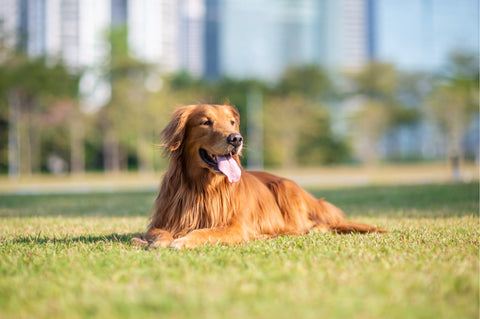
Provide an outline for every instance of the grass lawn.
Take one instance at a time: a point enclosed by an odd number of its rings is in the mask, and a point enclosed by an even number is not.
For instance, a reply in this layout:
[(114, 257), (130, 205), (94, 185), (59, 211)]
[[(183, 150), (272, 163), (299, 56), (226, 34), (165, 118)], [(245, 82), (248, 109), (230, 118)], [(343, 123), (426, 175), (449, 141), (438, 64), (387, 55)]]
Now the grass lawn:
[(478, 183), (467, 184), (368, 187), (327, 190), (310, 189), (317, 196), (326, 198), (344, 209), (352, 220), (373, 224), (389, 230), (389, 234), (357, 235), (316, 234), (297, 237), (288, 236), (266, 241), (257, 241), (233, 247), (213, 246), (181, 251), (168, 249), (146, 250), (130, 245), (130, 239), (146, 228), (148, 212), (156, 194), (151, 192), (137, 193), (58, 195), (0, 196), (0, 318), (296, 318), (479, 318), (479, 194)]

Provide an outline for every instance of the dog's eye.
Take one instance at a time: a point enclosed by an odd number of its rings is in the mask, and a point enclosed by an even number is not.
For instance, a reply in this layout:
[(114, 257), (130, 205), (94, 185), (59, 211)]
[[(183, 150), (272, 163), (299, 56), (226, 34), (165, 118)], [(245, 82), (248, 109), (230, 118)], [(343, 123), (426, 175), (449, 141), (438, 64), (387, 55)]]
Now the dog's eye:
[(210, 126), (214, 123), (212, 121), (207, 119), (208, 120), (206, 120), (201, 124), (204, 126)]
[(230, 122), (233, 127), (235, 125), (235, 121), (233, 120), (230, 121)]

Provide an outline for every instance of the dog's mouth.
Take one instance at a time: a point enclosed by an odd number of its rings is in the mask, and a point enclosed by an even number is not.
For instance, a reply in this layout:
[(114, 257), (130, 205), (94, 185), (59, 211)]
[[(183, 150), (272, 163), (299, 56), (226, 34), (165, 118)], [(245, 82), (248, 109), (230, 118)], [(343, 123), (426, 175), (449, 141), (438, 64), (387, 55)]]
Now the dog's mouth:
[(201, 158), (204, 162), (215, 170), (215, 171), (220, 172), (218, 168), (218, 163), (215, 155), (211, 154), (208, 153), (205, 149), (201, 148), (200, 147), (199, 153)]
[(231, 183), (236, 182), (240, 179), (241, 173), (241, 169), (236, 161), (233, 156), (237, 155), (237, 152), (232, 152), (228, 154), (224, 155), (215, 155), (208, 152), (204, 149), (200, 147), (199, 154), (201, 158), (211, 169), (217, 173), (221, 173), (225, 175)]

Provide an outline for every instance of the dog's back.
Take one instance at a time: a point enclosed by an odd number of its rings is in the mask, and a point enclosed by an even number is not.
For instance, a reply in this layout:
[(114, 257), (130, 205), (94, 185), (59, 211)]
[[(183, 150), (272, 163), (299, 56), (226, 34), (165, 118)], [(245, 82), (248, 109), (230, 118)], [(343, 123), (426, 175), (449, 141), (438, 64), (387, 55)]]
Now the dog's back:
[(323, 199), (317, 199), (297, 185), (296, 183), (288, 179), (264, 172), (247, 172), (254, 176), (267, 186), (274, 196), (277, 204), (281, 211), (286, 224), (284, 232), (288, 234), (298, 234), (305, 233), (311, 230), (325, 232), (330, 230), (341, 233), (358, 232), (385, 232), (375, 227), (364, 224), (344, 221), (345, 214), (341, 209), (328, 202)]

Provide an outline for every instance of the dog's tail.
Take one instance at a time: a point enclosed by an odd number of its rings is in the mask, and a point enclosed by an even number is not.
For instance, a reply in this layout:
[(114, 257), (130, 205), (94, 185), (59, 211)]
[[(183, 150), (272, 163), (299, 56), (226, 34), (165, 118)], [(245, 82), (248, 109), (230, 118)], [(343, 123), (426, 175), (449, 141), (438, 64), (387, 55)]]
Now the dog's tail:
[(361, 223), (345, 221), (344, 217), (345, 215), (341, 209), (326, 201), (322, 198), (317, 201), (320, 205), (323, 217), (327, 219), (325, 221), (328, 226), (329, 230), (338, 233), (345, 234), (354, 232), (363, 233), (377, 232), (378, 233), (387, 233), (388, 231), (369, 225)]
[(377, 227), (365, 224), (353, 222), (349, 222), (345, 221), (345, 222), (340, 224), (334, 225), (329, 225), (331, 231), (342, 234), (345, 234), (353, 232), (366, 233), (374, 232), (381, 233), (388, 233), (388, 231), (378, 228)]

